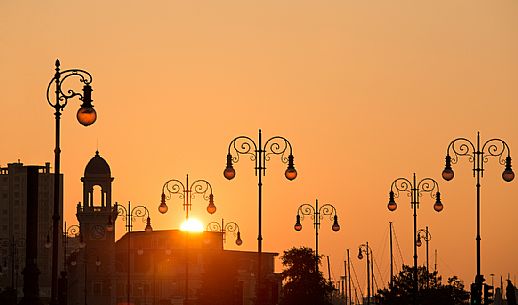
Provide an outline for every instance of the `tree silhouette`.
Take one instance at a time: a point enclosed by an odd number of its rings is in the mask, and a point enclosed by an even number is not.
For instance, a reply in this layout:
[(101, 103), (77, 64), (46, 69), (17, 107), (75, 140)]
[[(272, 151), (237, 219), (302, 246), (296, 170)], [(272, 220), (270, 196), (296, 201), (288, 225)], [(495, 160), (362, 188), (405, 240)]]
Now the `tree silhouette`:
[[(449, 278), (446, 285), (442, 284), (442, 277), (435, 272), (429, 273), (425, 267), (418, 267), (418, 304), (423, 305), (441, 304), (442, 305), (455, 305), (468, 304), (469, 297), (469, 293), (464, 290), (464, 284), (455, 276)], [(399, 274), (395, 276), (392, 287), (384, 289), (378, 291), (382, 304), (387, 305), (409, 305), (413, 304), (413, 284), (413, 267), (405, 265), (403, 265), (403, 269)]]
[[(285, 251), (281, 257), (282, 263), (285, 269), (282, 273), (283, 284), (282, 291), (282, 295), (280, 305), (294, 305), (307, 304), (330, 305), (333, 288), (331, 283), (325, 280), (321, 272), (316, 273), (316, 267), (315, 252), (310, 248), (305, 247), (295, 248), (295, 247)], [(320, 264), (321, 257), (318, 257), (318, 264)]]
[(516, 289), (510, 280), (507, 280), (506, 294), (507, 304), (510, 305), (517, 305), (515, 289)]

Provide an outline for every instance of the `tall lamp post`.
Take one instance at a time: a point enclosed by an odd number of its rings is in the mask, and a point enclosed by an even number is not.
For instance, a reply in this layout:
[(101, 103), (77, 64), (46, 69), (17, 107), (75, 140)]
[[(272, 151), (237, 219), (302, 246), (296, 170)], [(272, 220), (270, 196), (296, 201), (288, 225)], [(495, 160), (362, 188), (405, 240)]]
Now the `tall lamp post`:
[[(507, 182), (511, 182), (515, 175), (512, 169), (511, 164), (510, 149), (506, 142), (500, 139), (492, 139), (488, 140), (481, 145), (479, 132), (477, 132), (476, 144), (465, 138), (456, 138), (448, 145), (445, 163), (445, 167), (442, 173), (442, 177), (447, 181), (454, 179), (454, 173), (451, 164), (456, 164), (460, 157), (467, 156), (469, 161), (473, 163), (473, 176), (476, 177), (476, 206), (477, 212), (476, 227), (476, 243), (477, 273), (475, 279), (475, 285), (482, 289), (483, 276), (481, 272), (480, 241), (480, 178), (483, 177), (484, 169), (484, 163), (488, 162), (489, 157), (496, 157), (501, 165), (506, 165), (502, 175), (502, 179)], [(481, 295), (477, 295), (477, 300), (472, 300), (472, 304), (481, 304)]]
[(297, 210), (296, 221), (294, 228), (297, 231), (301, 231), (302, 227), (301, 220), (303, 220), (305, 216), (311, 216), (314, 222), (315, 234), (315, 267), (316, 273), (318, 276), (319, 268), (318, 239), (318, 231), (320, 227), (321, 221), (325, 216), (329, 216), (330, 220), (333, 220), (332, 231), (336, 232), (340, 230), (340, 226), (338, 223), (338, 218), (336, 209), (333, 205), (329, 204), (325, 204), (320, 207), (318, 205), (318, 199), (315, 200), (315, 206), (308, 204), (301, 204)]
[(226, 179), (230, 180), (234, 178), (236, 174), (232, 164), (239, 161), (240, 155), (248, 155), (251, 160), (255, 162), (255, 174), (258, 178), (258, 265), (256, 291), (257, 297), (256, 304), (262, 305), (262, 295), (261, 291), (262, 279), (262, 178), (266, 173), (266, 161), (269, 161), (272, 155), (280, 155), (281, 162), (289, 164), (285, 172), (285, 176), (289, 181), (294, 180), (297, 176), (297, 172), (294, 166), (294, 160), (291, 143), (283, 137), (279, 136), (275, 136), (267, 140), (263, 146), (261, 129), (259, 129), (258, 141), (257, 143), (248, 136), (238, 136), (231, 141), (228, 148), (227, 159), (227, 164), (223, 174)]
[[(145, 232), (152, 232), (153, 230), (151, 226), (150, 214), (148, 209), (144, 206), (137, 206), (132, 208), (130, 202), (128, 202), (128, 206), (127, 208), (117, 203), (115, 205), (114, 210), (117, 211), (117, 216), (122, 216), (126, 224), (125, 223), (126, 230), (128, 234), (127, 246), (127, 289), (126, 291), (127, 303), (130, 304), (130, 293), (131, 289), (130, 276), (131, 271), (130, 256), (130, 249), (131, 235), (133, 224), (133, 220), (136, 218), (140, 218), (146, 222)], [(110, 232), (114, 230), (114, 224), (111, 218), (111, 214), (110, 214), (106, 230)]]
[(416, 246), (419, 247), (423, 244), (422, 243), (421, 239), (424, 239), (426, 244), (426, 266), (427, 274), (429, 271), (429, 241), (431, 241), (432, 237), (430, 232), (429, 231), (428, 227), (427, 225), (425, 229), (419, 229), (417, 233), (417, 237)]
[(211, 222), (207, 224), (206, 230), (209, 231), (222, 232), (223, 234), (223, 241), (226, 242), (226, 232), (231, 232), (235, 234), (233, 235), (237, 237), (235, 241), (236, 245), (241, 246), (243, 242), (241, 238), (240, 231), (238, 224), (234, 222), (229, 222), (225, 223), (223, 218), (221, 222), (221, 224), (217, 222)]
[(411, 199), (411, 206), (413, 210), (413, 229), (414, 265), (413, 269), (414, 293), (414, 304), (417, 304), (418, 285), (417, 262), (417, 210), (419, 206), (419, 200), (423, 193), (430, 193), (431, 198), (435, 199), (434, 210), (438, 212), (442, 211), (443, 205), (440, 198), (439, 185), (433, 178), (425, 178), (417, 182), (415, 173), (414, 172), (412, 181), (405, 178), (398, 178), (392, 182), (389, 197), (388, 210), (394, 211), (398, 208), (394, 198), (399, 198), (399, 192), (405, 192)]
[[(76, 69), (72, 69), (60, 71), (60, 61), (56, 59), (55, 66), (55, 75), (50, 81), (47, 90), (46, 98), (50, 106), (54, 108), (55, 112), (55, 141), (54, 188), (53, 214), (52, 219), (53, 223), (52, 246), (52, 256), (51, 297), (50, 304), (54, 305), (58, 304), (58, 264), (59, 246), (58, 241), (61, 230), (59, 226), (60, 216), (60, 177), (60, 119), (61, 113), (71, 98), (78, 96), (83, 103), (77, 113), (77, 118), (80, 124), (87, 126), (93, 124), (96, 120), (97, 116), (92, 104), (91, 94), (92, 90), (90, 85), (92, 81), (92, 76), (87, 71)], [(84, 84), (82, 94), (69, 88), (63, 88), (63, 83), (71, 77), (77, 77), (80, 82)], [(54, 85), (54, 91), (50, 88)]]
[[(171, 199), (172, 195), (178, 195), (183, 201), (183, 206), (185, 213), (186, 221), (189, 221), (189, 212), (192, 206), (191, 200), (195, 197), (196, 194), (201, 195), (204, 200), (209, 201), (207, 208), (207, 213), (212, 214), (216, 212), (216, 207), (214, 203), (214, 198), (212, 190), (212, 186), (208, 181), (200, 179), (201, 180), (196, 180), (189, 184), (189, 176), (187, 175), (185, 184), (178, 180), (172, 179), (165, 182), (162, 188), (161, 201), (158, 209), (160, 213), (164, 214), (169, 210), (165, 200)], [(189, 304), (189, 282), (188, 275), (189, 271), (188, 238), (188, 232), (186, 232), (186, 260), (185, 271), (186, 275), (185, 282), (185, 304)]]
[[(87, 254), (86, 245), (83, 246), (84, 249), (83, 256), (83, 269), (84, 267), (83, 273), (84, 277), (83, 279), (84, 283), (83, 288), (83, 298), (84, 296), (83, 303), (85, 305), (87, 305), (88, 295), (87, 287), (88, 287), (87, 283), (88, 275), (87, 277), (88, 263), (88, 258)], [(98, 269), (101, 265), (101, 262), (97, 256), (95, 263), (95, 264)], [(77, 262), (76, 258), (73, 258), (70, 263), (74, 268), (77, 264)]]
[[(67, 227), (65, 222), (63, 234), (63, 269), (61, 273), (61, 282), (59, 286), (59, 301), (60, 305), (66, 305), (67, 303), (68, 286), (67, 273), (68, 268), (67, 267), (67, 257), (68, 237), (80, 237), (79, 246), (80, 248), (84, 248), (86, 244), (84, 243), (83, 236), (80, 231), (80, 227), (77, 225), (72, 225)], [(46, 240), (49, 240), (48, 236)]]
[(364, 243), (366, 244), (361, 244), (359, 247), (358, 259), (363, 259), (363, 253), (367, 254), (366, 255), (367, 278), (367, 304), (370, 304), (371, 294), (371, 269), (372, 271), (372, 276), (373, 274), (373, 262), (371, 265), (370, 258), (373, 258), (372, 250), (369, 246), (368, 242)]
[[(19, 256), (19, 249), (21, 249), (25, 246), (26, 240), (23, 238), (17, 238), (13, 235), (8, 239), (0, 239), (1, 248), (5, 248), (4, 264), (3, 268), (10, 271), (10, 275), (7, 276), (10, 277), (11, 286), (7, 289), (3, 289), (6, 291), (10, 291), (11, 295), (13, 298), (13, 302), (17, 303), (18, 291), (18, 273), (20, 257)], [(7, 266), (8, 262), (6, 261), (9, 260), (10, 267)], [(0, 266), (0, 271), (3, 271), (2, 266)]]

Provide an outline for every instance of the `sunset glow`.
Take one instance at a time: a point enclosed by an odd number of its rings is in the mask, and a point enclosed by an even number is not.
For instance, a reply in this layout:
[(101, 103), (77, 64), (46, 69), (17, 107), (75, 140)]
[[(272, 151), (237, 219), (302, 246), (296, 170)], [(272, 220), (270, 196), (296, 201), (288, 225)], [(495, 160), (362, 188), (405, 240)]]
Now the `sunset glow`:
[[(514, 172), (518, 172), (518, 2), (514, 0), (410, 1), (406, 0), (350, 1), (186, 1), (168, 0), (123, 2), (99, 0), (83, 1), (29, 1), (0, 1), (0, 93), (0, 168), (16, 162), (55, 168), (55, 111), (46, 100), (47, 86), (56, 72), (55, 61), (61, 60), (61, 70), (82, 69), (91, 74), (91, 108), (76, 114), (84, 102), (75, 95), (60, 115), (60, 172), (63, 176), (63, 210), (59, 218), (68, 224), (78, 224), (76, 203), (85, 201), (83, 181), (86, 164), (98, 151), (110, 166), (113, 181), (111, 201), (147, 206), (154, 231), (177, 230), (200, 232), (212, 221), (231, 220), (239, 224), (244, 243), (239, 249), (229, 234), (225, 246), (228, 250), (257, 251), (259, 239), (262, 251), (275, 253), (275, 272), (283, 271), (280, 258), (284, 250), (300, 246), (315, 247), (315, 229), (310, 219), (302, 220), (300, 233), (294, 227), (299, 205), (318, 201), (335, 206), (341, 230), (333, 232), (331, 219), (324, 219), (318, 233), (319, 254), (329, 257), (324, 274), (338, 281), (343, 274), (348, 249), (360, 283), (366, 284), (366, 260), (357, 260), (358, 247), (368, 241), (380, 270), (374, 271), (381, 288), (390, 278), (390, 232), (394, 232), (394, 265), (413, 264), (414, 222), (409, 197), (402, 193), (390, 200), (390, 185), (397, 177), (435, 178), (440, 188), (441, 205), (428, 195), (420, 198), (416, 230), (428, 227), (433, 239), (429, 243), (429, 264), (444, 278), (459, 276), (468, 289), (476, 274), (477, 194), (472, 159), (452, 156), (451, 168), (442, 175), (449, 142), (461, 137), (476, 143), (478, 131), (482, 142), (498, 137), (509, 144)], [(480, 195), (481, 272), (489, 282), (492, 273), (496, 284), (502, 276), (518, 277), (518, 180), (505, 173), (507, 152), (501, 159), (486, 153)], [(236, 159), (233, 146), (228, 167), (229, 144), (234, 137), (245, 136), (258, 142), (260, 128), (263, 141), (278, 136), (288, 139), (293, 150), (292, 171), (289, 156), (270, 154), (264, 160), (245, 154)], [(211, 181), (215, 213), (207, 213), (208, 200), (202, 195), (189, 196), (189, 222), (185, 222), (184, 193), (170, 195), (159, 211), (164, 182), (173, 178), (182, 180), (186, 176)], [(83, 95), (83, 83), (75, 76), (64, 82), (64, 93), (71, 88)], [(124, 217), (113, 218), (116, 241), (126, 234)], [(426, 265), (426, 248), (417, 249), (417, 264)], [(146, 221), (134, 221), (132, 231), (144, 231)], [(103, 201), (104, 192), (95, 187), (95, 200)], [(265, 175), (258, 175), (258, 161), (265, 163)], [(251, 146), (252, 152), (265, 148)]]
[(202, 232), (204, 229), (202, 222), (198, 220), (193, 218), (189, 218), (189, 219), (183, 222), (180, 227), (180, 230), (184, 231), (195, 232)]

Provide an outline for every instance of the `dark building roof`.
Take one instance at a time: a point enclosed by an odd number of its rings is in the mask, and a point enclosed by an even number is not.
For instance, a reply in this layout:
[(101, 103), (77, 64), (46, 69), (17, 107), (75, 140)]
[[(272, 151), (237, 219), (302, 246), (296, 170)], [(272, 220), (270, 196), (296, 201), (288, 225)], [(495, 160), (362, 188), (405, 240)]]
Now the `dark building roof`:
[(85, 177), (90, 176), (106, 176), (110, 177), (111, 175), (111, 171), (109, 166), (105, 159), (100, 156), (98, 151), (96, 151), (96, 155), (89, 161), (85, 169), (84, 175)]

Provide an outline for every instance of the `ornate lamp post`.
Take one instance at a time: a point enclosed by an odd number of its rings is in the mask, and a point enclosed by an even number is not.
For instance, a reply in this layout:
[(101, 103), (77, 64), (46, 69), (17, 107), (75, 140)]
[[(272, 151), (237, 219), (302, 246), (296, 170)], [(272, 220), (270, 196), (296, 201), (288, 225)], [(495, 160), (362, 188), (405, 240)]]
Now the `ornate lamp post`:
[[(52, 272), (51, 295), (50, 304), (54, 305), (58, 304), (58, 262), (59, 248), (58, 241), (60, 233), (59, 223), (60, 219), (59, 200), (61, 196), (59, 179), (60, 171), (60, 119), (61, 113), (67, 104), (69, 100), (76, 96), (83, 102), (77, 113), (77, 118), (80, 124), (87, 126), (95, 122), (97, 117), (96, 112), (93, 108), (91, 96), (92, 89), (90, 85), (92, 81), (92, 76), (87, 71), (76, 69), (72, 69), (61, 71), (59, 59), (55, 61), (55, 74), (49, 83), (46, 96), (49, 104), (55, 111), (55, 139), (54, 190), (53, 214), (52, 218), (53, 222), (52, 247)], [(63, 88), (64, 81), (71, 77), (77, 77), (80, 82), (84, 84), (82, 94), (74, 91), (73, 89), (67, 89)], [(54, 91), (50, 90), (54, 83)]]
[[(148, 209), (144, 206), (138, 206), (131, 208), (131, 204), (129, 201), (127, 208), (122, 205), (115, 204), (114, 210), (117, 211), (117, 216), (121, 216), (125, 221), (126, 225), (126, 231), (128, 232), (127, 249), (127, 303), (130, 304), (130, 290), (131, 285), (130, 280), (131, 269), (130, 258), (130, 251), (131, 233), (133, 225), (133, 220), (136, 218), (141, 218), (143, 222), (146, 221), (145, 232), (152, 232), (153, 230), (151, 226), (150, 214)], [(113, 231), (114, 227), (114, 223), (113, 223), (110, 214), (107, 227), (106, 226), (107, 231)]]
[(419, 247), (423, 244), (422, 243), (421, 239), (424, 239), (426, 243), (426, 269), (428, 273), (429, 271), (429, 242), (432, 238), (431, 234), (428, 229), (427, 225), (425, 229), (419, 229), (417, 232), (417, 237), (416, 246)]
[(172, 179), (164, 183), (161, 196), (161, 202), (158, 209), (163, 215), (168, 211), (168, 207), (166, 204), (166, 200), (170, 200), (173, 194), (177, 194), (183, 201), (183, 206), (187, 221), (189, 218), (189, 212), (192, 206), (191, 201), (196, 194), (202, 195), (203, 199), (209, 201), (209, 205), (207, 207), (207, 212), (211, 214), (216, 213), (216, 207), (214, 204), (214, 198), (211, 184), (205, 180), (196, 180), (189, 185), (189, 178), (187, 174), (185, 185), (180, 180)]
[(340, 230), (340, 226), (338, 223), (338, 218), (336, 209), (333, 205), (329, 204), (325, 204), (320, 207), (318, 205), (318, 199), (316, 199), (314, 208), (311, 204), (301, 204), (297, 210), (296, 221), (294, 228), (297, 231), (301, 231), (302, 227), (301, 220), (303, 220), (305, 216), (311, 216), (314, 222), (315, 234), (315, 268), (317, 275), (319, 271), (318, 236), (318, 231), (320, 227), (321, 221), (325, 216), (329, 216), (329, 220), (333, 220), (332, 228), (331, 226), (332, 231), (336, 232)]
[(238, 136), (231, 141), (228, 148), (227, 159), (227, 164), (223, 174), (229, 180), (233, 179), (236, 174), (232, 164), (239, 161), (240, 155), (249, 155), (250, 159), (255, 162), (255, 174), (258, 178), (258, 266), (256, 290), (257, 298), (256, 304), (262, 304), (262, 295), (261, 291), (262, 279), (262, 178), (266, 173), (266, 161), (269, 161), (272, 155), (280, 155), (281, 161), (288, 164), (287, 168), (285, 172), (285, 176), (289, 181), (294, 180), (297, 176), (297, 172), (294, 166), (294, 160), (291, 143), (283, 137), (277, 136), (271, 138), (266, 141), (263, 146), (261, 129), (259, 129), (258, 141), (257, 143), (248, 136)]
[(223, 234), (223, 241), (226, 242), (226, 232), (232, 232), (236, 238), (235, 242), (238, 246), (242, 245), (243, 242), (241, 238), (240, 231), (238, 224), (234, 222), (231, 222), (225, 223), (223, 219), (222, 218), (221, 223), (221, 224), (217, 222), (211, 222), (207, 224), (206, 230), (209, 231), (222, 232)]
[(366, 255), (367, 278), (367, 304), (370, 304), (371, 294), (371, 284), (370, 280), (371, 274), (371, 266), (369, 258), (373, 258), (372, 250), (369, 246), (367, 241), (365, 244), (361, 244), (359, 247), (358, 259), (363, 259), (363, 253), (367, 254)]
[[(84, 281), (83, 291), (84, 297), (84, 305), (87, 305), (87, 286), (88, 288), (87, 282), (88, 276), (87, 278), (88, 255), (87, 257), (86, 245), (81, 246), (85, 249), (83, 253), (83, 265), (84, 271), (83, 269)], [(95, 264), (98, 269), (101, 265), (101, 262), (97, 256), (95, 263)], [(77, 262), (76, 258), (73, 258), (70, 263), (72, 266), (76, 266)]]
[[(184, 185), (180, 180), (172, 179), (165, 182), (162, 189), (161, 202), (158, 209), (160, 213), (164, 214), (169, 210), (166, 204), (166, 200), (171, 199), (172, 195), (175, 194), (179, 196), (183, 201), (183, 206), (185, 213), (186, 221), (189, 221), (189, 212), (192, 206), (191, 200), (194, 198), (195, 194), (201, 195), (204, 200), (209, 201), (209, 205), (207, 207), (207, 211), (210, 215), (216, 212), (216, 207), (214, 204), (214, 198), (211, 184), (205, 180), (196, 180), (190, 184), (188, 174)], [(188, 242), (188, 233), (186, 233), (186, 262), (185, 271), (186, 275), (185, 284), (185, 302), (188, 303), (189, 291), (188, 279), (189, 267)]]
[[(82, 234), (80, 232), (80, 227), (77, 225), (72, 225), (67, 227), (65, 222), (63, 234), (63, 254), (64, 252), (63, 261), (63, 269), (61, 273), (61, 276), (59, 288), (59, 303), (62, 305), (66, 305), (67, 303), (68, 286), (67, 277), (67, 257), (68, 237), (80, 237), (79, 247), (84, 248), (86, 244), (84, 243)], [(47, 241), (49, 241), (49, 237), (47, 235)], [(48, 243), (44, 246), (50, 246)]]
[(443, 205), (440, 198), (439, 185), (433, 178), (425, 178), (417, 182), (416, 177), (414, 172), (412, 182), (405, 178), (398, 178), (392, 182), (391, 189), (389, 193), (389, 199), (388, 208), (391, 212), (397, 210), (397, 205), (394, 198), (399, 198), (399, 192), (406, 192), (411, 199), (411, 206), (413, 209), (413, 221), (414, 225), (413, 230), (414, 260), (414, 266), (413, 270), (414, 276), (414, 304), (417, 304), (418, 283), (417, 266), (417, 209), (419, 206), (419, 199), (422, 195), (424, 193), (428, 192), (433, 199), (435, 199), (434, 210), (438, 212), (442, 211)]
[[(9, 291), (16, 302), (18, 294), (18, 274), (20, 262), (19, 252), (25, 245), (27, 241), (23, 238), (16, 238), (12, 234), (10, 238), (0, 239), (0, 248), (3, 248), (0, 253), (3, 257), (3, 267), (0, 264), (0, 275), (3, 271), (10, 271), (9, 277), (11, 283), (9, 288), (5, 287), (4, 291)], [(10, 267), (8, 267), (8, 259), (9, 261)], [(5, 270), (1, 269), (5, 267)]]
[[(484, 281), (481, 271), (480, 244), (480, 178), (483, 177), (484, 167), (484, 163), (488, 162), (489, 157), (496, 157), (501, 165), (505, 165), (505, 169), (502, 173), (502, 179), (507, 182), (511, 182), (515, 175), (512, 169), (511, 164), (510, 149), (506, 142), (500, 139), (490, 139), (481, 145), (479, 132), (477, 132), (477, 139), (475, 144), (466, 138), (456, 138), (448, 145), (445, 163), (445, 167), (442, 173), (442, 177), (447, 181), (454, 179), (454, 173), (451, 164), (456, 164), (460, 157), (467, 156), (473, 164), (473, 176), (476, 177), (476, 193), (477, 217), (476, 221), (477, 225), (476, 247), (477, 265), (477, 273), (475, 279), (475, 284), (479, 286), (481, 291), (482, 282)], [(481, 296), (478, 296), (476, 301), (481, 304)]]

